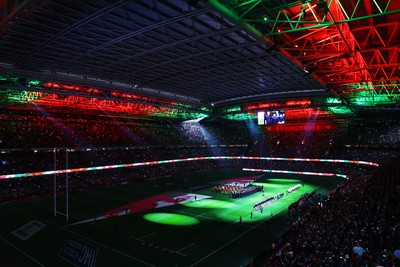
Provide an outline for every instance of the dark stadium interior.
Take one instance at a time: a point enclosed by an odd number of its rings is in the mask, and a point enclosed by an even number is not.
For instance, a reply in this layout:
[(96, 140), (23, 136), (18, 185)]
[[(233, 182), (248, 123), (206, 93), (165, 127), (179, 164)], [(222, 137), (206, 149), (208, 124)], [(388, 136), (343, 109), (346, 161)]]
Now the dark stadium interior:
[[(267, 266), (400, 266), (400, 88), (400, 1), (388, 0), (137, 0), (1, 0), (0, 5), (0, 216), (0, 266)], [(148, 221), (146, 216), (162, 214), (159, 210), (176, 215), (184, 215), (196, 222), (196, 226), (167, 226)], [(280, 193), (265, 200), (247, 195), (263, 190), (268, 183)], [(237, 177), (255, 177), (247, 189), (225, 181), (242, 181)], [(73, 256), (71, 244), (88, 247), (85, 256)], [(255, 201), (250, 219), (241, 215), (242, 210)], [(140, 211), (116, 208), (139, 203), (145, 203)], [(195, 210), (194, 206), (208, 201), (215, 206)], [(218, 205), (232, 208), (233, 220)], [(169, 243), (171, 247), (162, 251), (159, 246)], [(37, 227), (37, 232), (24, 229)], [(149, 243), (159, 238), (160, 244)], [(116, 209), (120, 214), (108, 215)], [(189, 203), (182, 196), (193, 198)], [(130, 224), (140, 230), (128, 229)]]

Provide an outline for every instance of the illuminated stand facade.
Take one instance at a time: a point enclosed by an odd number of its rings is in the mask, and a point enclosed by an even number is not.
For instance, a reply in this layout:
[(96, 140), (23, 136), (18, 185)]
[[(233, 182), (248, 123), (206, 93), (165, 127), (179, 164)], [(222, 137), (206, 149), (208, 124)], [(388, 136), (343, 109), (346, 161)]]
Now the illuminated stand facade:
[[(354, 160), (332, 159), (324, 159), (302, 158), (289, 158), (267, 157), (257, 157), (235, 156), (211, 156), (209, 157), (201, 157), (187, 158), (166, 160), (134, 163), (123, 164), (102, 166), (81, 168), (47, 171), (4, 175), (0, 175), (0, 179), (7, 179), (27, 177), (69, 173), (83, 172), (101, 170), (121, 168), (134, 167), (144, 166), (151, 165), (156, 165), (181, 162), (193, 161), (206, 160), (266, 160), (271, 161), (275, 160), (280, 161), (291, 161), (314, 162), (322, 162), (341, 163), (345, 163), (366, 165), (378, 167), (379, 165), (378, 163), (363, 161)], [(310, 174), (305, 172), (304, 174)]]
[[(205, 117), (209, 116), (210, 109), (206, 107), (199, 107), (165, 99), (131, 93), (127, 85), (110, 85), (97, 87), (82, 85), (75, 85), (64, 83), (47, 82), (46, 80), (32, 79), (19, 75), (0, 75), (0, 82), (9, 83), (10, 85), (0, 85), (0, 89), (4, 89), (0, 93), (0, 104), (7, 105), (7, 108), (12, 109), (28, 110), (38, 106), (48, 112), (59, 113), (65, 113), (67, 107), (69, 112), (84, 110), (86, 115), (111, 114), (126, 114), (130, 116), (149, 116), (166, 117), (184, 119)], [(152, 89), (144, 88), (143, 91)]]

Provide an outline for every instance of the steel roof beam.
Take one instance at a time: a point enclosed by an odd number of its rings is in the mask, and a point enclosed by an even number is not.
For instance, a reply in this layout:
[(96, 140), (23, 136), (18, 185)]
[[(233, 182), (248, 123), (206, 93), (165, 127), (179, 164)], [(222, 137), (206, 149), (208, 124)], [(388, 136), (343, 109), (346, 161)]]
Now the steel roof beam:
[(106, 14), (115, 10), (128, 2), (124, 1), (126, 0), (121, 0), (104, 8), (90, 15), (68, 27), (54, 35), (49, 39), (48, 39), (44, 42), (22, 57), (15, 64), (15, 66), (18, 66), (28, 59), (36, 53), (47, 46), (55, 41), (60, 38), (83, 25), (88, 23)]
[(109, 69), (115, 66), (124, 62), (133, 60), (133, 59), (160, 51), (174, 47), (184, 44), (196, 41), (203, 39), (209, 38), (223, 34), (231, 33), (232, 32), (237, 31), (237, 28), (230, 28), (223, 30), (214, 32), (206, 33), (208, 34), (199, 35), (184, 39), (174, 42), (160, 46), (154, 47), (154, 48), (137, 53), (131, 56), (126, 57), (116, 61), (108, 65), (103, 66), (99, 71), (106, 69)]
[(237, 49), (237, 50), (242, 49), (249, 48), (253, 46), (255, 46), (261, 42), (259, 41), (255, 41), (257, 42), (253, 42), (237, 45), (235, 45), (227, 47), (222, 47), (218, 49), (210, 49), (210, 50), (195, 54), (191, 54), (187, 56), (174, 59), (170, 60), (167, 60), (160, 63), (155, 66), (151, 66), (143, 68), (137, 71), (132, 72), (132, 75), (137, 75), (134, 73), (141, 72), (151, 69), (155, 67), (159, 68), (165, 65), (173, 65), (176, 63), (191, 59), (195, 60), (196, 58), (200, 58), (213, 54), (221, 52), (224, 52)]
[(0, 2), (2, 2), (2, 8), (5, 8), (3, 12), (3, 16), (4, 15), (0, 21), (0, 35), (5, 36), (8, 30), (9, 30), (19, 22), (31, 15), (32, 13), (43, 6), (48, 0), (39, 1), (37, 0), (26, 0), (19, 4), (15, 9), (11, 11), (11, 14), (7, 15), (8, 7), (9, 7), (6, 3), (10, 1), (4, 0)]
[(89, 50), (67, 61), (62, 64), (55, 69), (56, 71), (62, 69), (66, 65), (76, 61), (85, 56), (104, 48), (121, 42), (125, 40), (145, 33), (177, 22), (182, 20), (188, 18), (200, 15), (206, 13), (210, 8), (204, 8), (202, 9), (196, 10), (177, 17), (172, 17), (168, 19), (148, 26), (121, 36), (104, 43)]

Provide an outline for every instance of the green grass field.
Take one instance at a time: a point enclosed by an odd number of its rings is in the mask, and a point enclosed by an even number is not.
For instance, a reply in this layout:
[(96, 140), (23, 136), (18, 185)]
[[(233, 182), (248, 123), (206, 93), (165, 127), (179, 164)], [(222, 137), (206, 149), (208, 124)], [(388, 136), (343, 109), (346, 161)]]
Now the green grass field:
[[(199, 194), (212, 196), (212, 198), (194, 201), (89, 223), (75, 225), (66, 230), (64, 217), (58, 215), (56, 224), (53, 223), (52, 198), (44, 198), (0, 205), (0, 248), (3, 266), (72, 266), (58, 255), (69, 237), (74, 237), (98, 248), (96, 266), (245, 266), (249, 261), (257, 256), (273, 241), (283, 234), (289, 227), (287, 220), (287, 207), (303, 194), (315, 190), (327, 195), (337, 184), (342, 182), (342, 178), (292, 175), (268, 175), (256, 182), (264, 186), (265, 196), (260, 192), (244, 198), (232, 199), (225, 195), (213, 192), (209, 188), (194, 192)], [(190, 193), (188, 188), (192, 186), (216, 184), (219, 180), (256, 174), (234, 170), (214, 170), (196, 173), (188, 177), (172, 177), (166, 184), (156, 184), (152, 181), (133, 184), (105, 189), (70, 194), (70, 223), (90, 218), (107, 211), (156, 194), (165, 193)], [(253, 212), (253, 219), (250, 215), (253, 205), (288, 188), (304, 181), (304, 186), (267, 207), (262, 212)], [(11, 233), (33, 219), (47, 224), (43, 229), (26, 241), (21, 240)], [(58, 209), (64, 211), (64, 196), (58, 196)], [(244, 221), (239, 223), (240, 215)]]

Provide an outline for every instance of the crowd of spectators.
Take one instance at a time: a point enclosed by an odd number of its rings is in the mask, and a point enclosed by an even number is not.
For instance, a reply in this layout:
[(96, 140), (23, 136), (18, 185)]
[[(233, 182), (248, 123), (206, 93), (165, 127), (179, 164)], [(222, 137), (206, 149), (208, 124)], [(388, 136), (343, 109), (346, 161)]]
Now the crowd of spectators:
[[(394, 152), (390, 150), (343, 148), (343, 133), (331, 132), (307, 132), (285, 133), (263, 132), (260, 128), (253, 129), (243, 122), (209, 121), (204, 120), (196, 124), (170, 120), (136, 120), (94, 117), (90, 118), (79, 115), (45, 116), (37, 111), (30, 111), (22, 114), (0, 113), (0, 174), (9, 174), (42, 171), (66, 168), (66, 147), (70, 148), (68, 164), (68, 168), (78, 168), (191, 157), (214, 156), (260, 156), (334, 158), (366, 160), (380, 162), (393, 156)], [(88, 188), (107, 186), (152, 178), (173, 175), (178, 172), (215, 168), (257, 168), (340, 173), (350, 175), (355, 175), (369, 173), (373, 167), (350, 164), (335, 164), (316, 162), (225, 160), (218, 161), (206, 160), (201, 162), (190, 161), (185, 163), (151, 166), (129, 169), (122, 171), (77, 173), (73, 175), (81, 179), (70, 187), (77, 190), (84, 190)], [(0, 187), (5, 192), (1, 195), (2, 201), (48, 193), (52, 183), (52, 177), (31, 177), (33, 178), (0, 181)], [(63, 191), (63, 184), (56, 190)]]
[(323, 206), (325, 201), (326, 201), (327, 197), (322, 194), (315, 191), (311, 192), (313, 193), (308, 194), (308, 193), (304, 194), (296, 201), (289, 205), (288, 210), (288, 215), (287, 222), (291, 224), (299, 222), (301, 219), (314, 205)]
[(117, 120), (113, 118), (87, 118), (80, 115), (55, 117), (50, 115), (44, 116), (33, 112), (26, 114), (0, 114), (0, 121), (2, 126), (0, 130), (0, 149), (22, 149), (64, 147), (74, 148), (85, 147), (101, 147), (105, 145), (113, 147), (117, 146), (164, 145), (181, 145), (188, 146), (192, 145), (229, 144), (247, 144), (249, 136), (246, 125), (232, 125), (219, 122), (203, 124), (193, 123), (184, 123), (180, 121), (166, 120)]
[(348, 126), (348, 130), (350, 134), (348, 140), (349, 143), (372, 144), (400, 144), (400, 124), (398, 120), (394, 120), (378, 118), (370, 117), (372, 118), (366, 118), (355, 120)]
[(372, 176), (361, 175), (351, 178), (334, 190), (323, 204), (314, 206), (302, 220), (294, 224), (284, 236), (272, 244), (266, 255), (266, 259), (262, 265), (267, 266), (400, 266), (400, 260), (394, 255), (394, 251), (400, 249), (400, 209), (398, 204), (400, 199), (400, 186), (399, 182), (400, 166), (400, 160), (396, 159), (390, 165), (381, 167), (379, 171)]
[(269, 140), (271, 149), (271, 153), (277, 156), (287, 157), (288, 155), (292, 155), (292, 157), (301, 157), (318, 158), (330, 156), (330, 155), (335, 148), (333, 147), (335, 142), (338, 138), (335, 132), (301, 132), (299, 133), (272, 133)]

